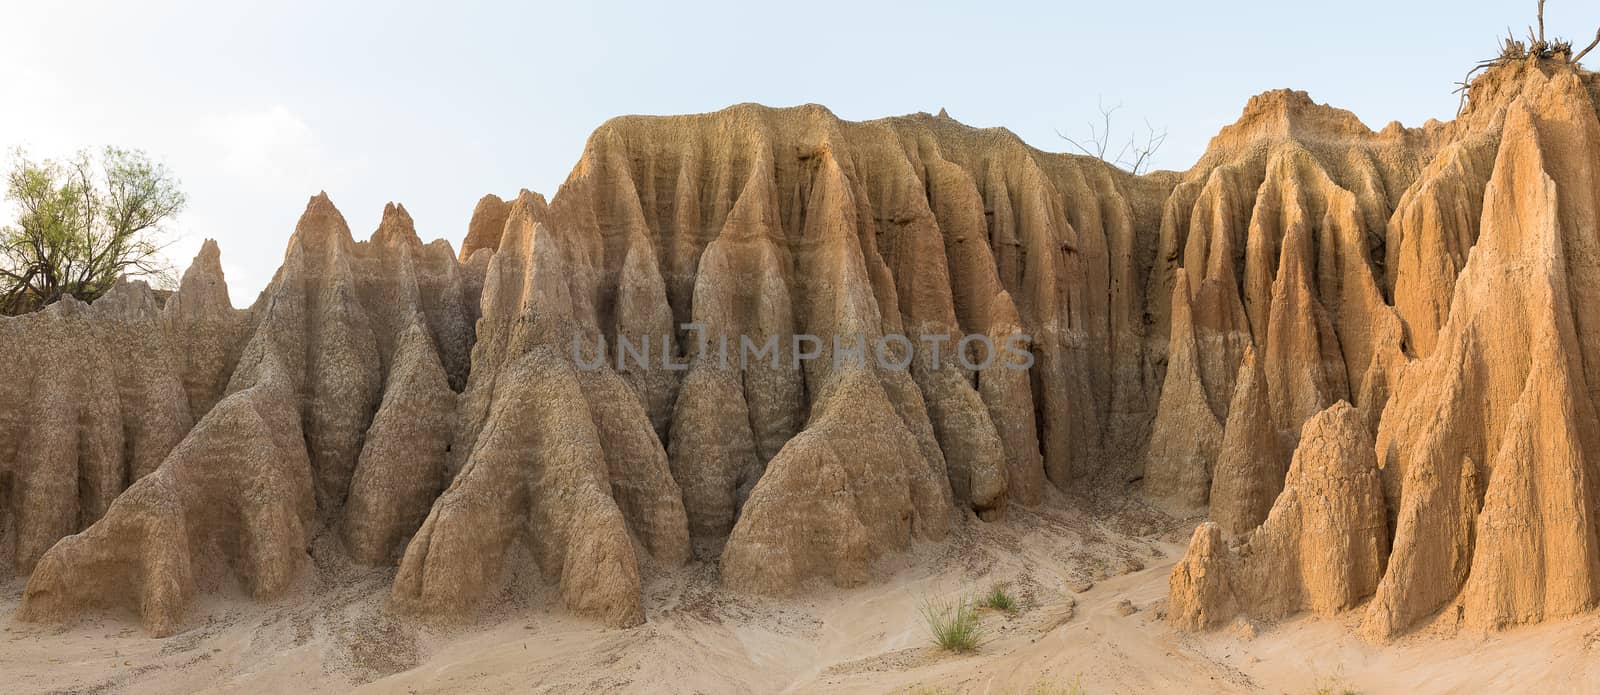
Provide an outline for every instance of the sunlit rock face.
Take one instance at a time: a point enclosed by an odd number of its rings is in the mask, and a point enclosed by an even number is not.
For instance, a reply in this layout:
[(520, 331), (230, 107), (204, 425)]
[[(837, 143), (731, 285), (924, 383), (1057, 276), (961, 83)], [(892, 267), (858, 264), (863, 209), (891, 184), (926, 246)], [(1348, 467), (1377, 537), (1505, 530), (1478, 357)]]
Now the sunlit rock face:
[[(1373, 228), (1362, 217), (1369, 196), (1344, 184), (1329, 193), (1302, 192), (1298, 200), (1327, 200), (1320, 213), (1284, 234), (1266, 329), (1266, 352), (1253, 354), (1239, 369), (1231, 407), (1250, 409), (1251, 418), (1229, 418), (1211, 501), (1216, 526), (1201, 527), (1172, 575), (1173, 623), (1194, 628), (1213, 626), (1239, 613), (1270, 618), (1306, 609), (1324, 613), (1358, 609), (1365, 635), (1382, 640), (1427, 622), (1443, 628), (1492, 629), (1587, 611), (1600, 602), (1600, 541), (1596, 517), (1600, 450), (1600, 325), (1586, 308), (1600, 293), (1600, 178), (1600, 124), (1596, 112), (1597, 76), (1565, 64), (1532, 61), (1496, 67), (1477, 80), (1461, 119), (1410, 134), (1394, 130), (1416, 156), (1396, 169), (1411, 179), (1379, 177), (1393, 200), (1385, 226)], [(1371, 434), (1374, 457), (1329, 445), (1357, 413)], [(1280, 446), (1271, 451), (1259, 423), (1265, 417), (1277, 423)], [(1281, 489), (1263, 518), (1262, 492)], [(1273, 461), (1293, 458), (1282, 484)], [(1264, 400), (1256, 383), (1263, 373), (1268, 386)], [(1354, 402), (1322, 410), (1332, 398)], [(1308, 481), (1306, 466), (1326, 469)], [(1364, 237), (1369, 255), (1356, 264)]]

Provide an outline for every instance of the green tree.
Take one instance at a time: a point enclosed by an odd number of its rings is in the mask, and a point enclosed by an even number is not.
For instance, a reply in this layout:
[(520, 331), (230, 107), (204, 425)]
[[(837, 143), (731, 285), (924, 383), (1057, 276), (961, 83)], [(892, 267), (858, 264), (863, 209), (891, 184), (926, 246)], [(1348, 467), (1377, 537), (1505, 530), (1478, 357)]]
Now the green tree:
[(65, 161), (32, 161), (20, 150), (15, 153), (13, 167), (7, 174), (5, 196), (16, 212), (15, 222), (0, 229), (0, 311), (15, 314), (37, 309), (68, 295), (90, 301), (102, 296), (124, 275), (170, 282), (173, 273), (163, 255), (162, 228), (182, 210), (187, 200), (170, 171), (140, 151), (107, 147), (97, 159), (84, 151)]

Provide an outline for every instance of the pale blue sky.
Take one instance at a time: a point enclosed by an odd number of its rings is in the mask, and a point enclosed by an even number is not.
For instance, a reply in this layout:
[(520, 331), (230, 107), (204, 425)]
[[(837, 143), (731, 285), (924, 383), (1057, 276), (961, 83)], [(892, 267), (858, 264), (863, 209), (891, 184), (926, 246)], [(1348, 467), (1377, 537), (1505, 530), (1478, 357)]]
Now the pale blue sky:
[[(307, 197), (325, 188), (362, 239), (375, 227), (386, 200), (406, 204), (425, 239), (443, 237), (458, 245), (477, 197), (527, 187), (551, 195), (579, 156), (588, 133), (611, 115), (702, 112), (749, 100), (777, 106), (821, 102), (843, 118), (862, 119), (947, 108), (953, 117), (975, 126), (1005, 126), (1042, 150), (1067, 150), (1054, 129), (1081, 131), (1100, 98), (1123, 105), (1124, 123), (1151, 122), (1171, 133), (1155, 164), (1161, 168), (1189, 168), (1218, 128), (1235, 120), (1249, 95), (1288, 86), (1354, 112), (1375, 129), (1394, 119), (1411, 126), (1455, 113), (1453, 85), (1475, 61), (1491, 56), (1508, 25), (1521, 34), (1533, 19), (1534, 0), (1349, 0), (1342, 2), (1193, 1), (1001, 3), (743, 2), (385, 3), (362, 7), (320, 2), (0, 2), (0, 146), (25, 145), (33, 156), (57, 156), (106, 143), (143, 148), (175, 168), (192, 198), (173, 255), (184, 266), (205, 237), (219, 238), (235, 304), (247, 305), (270, 277)], [(1600, 2), (1550, 0), (1549, 30), (1586, 45), (1600, 24)]]

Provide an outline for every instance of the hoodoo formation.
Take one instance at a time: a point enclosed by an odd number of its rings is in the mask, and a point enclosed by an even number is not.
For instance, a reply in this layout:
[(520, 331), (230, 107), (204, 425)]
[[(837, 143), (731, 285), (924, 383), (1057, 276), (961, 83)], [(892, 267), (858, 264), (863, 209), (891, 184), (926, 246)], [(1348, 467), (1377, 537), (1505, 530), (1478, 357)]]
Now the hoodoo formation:
[[(18, 618), (54, 622), (102, 609), (133, 609), (153, 635), (184, 631), (196, 596), (240, 587), (262, 601), (283, 596), (314, 573), (309, 547), (324, 536), (353, 563), (394, 568), (390, 605), (423, 618), (460, 621), (505, 598), (514, 574), (541, 578), (570, 610), (622, 627), (646, 621), (640, 578), (697, 561), (715, 563), (725, 587), (776, 595), (871, 582), (885, 557), (943, 538), (956, 525), (998, 522), (1012, 507), (1070, 503), (1085, 495), (1137, 495), (1177, 517), (1209, 515), (1171, 575), (1170, 622), (1197, 630), (1247, 618), (1361, 610), (1363, 630), (1379, 640), (1432, 620), (1486, 629), (1586, 612), (1600, 602), (1600, 329), (1591, 308), (1600, 298), (1600, 78), (1573, 66), (1532, 59), (1496, 67), (1478, 78), (1457, 121), (1372, 131), (1352, 115), (1287, 90), (1257, 95), (1190, 171), (1134, 176), (1093, 158), (1039, 152), (1002, 129), (974, 129), (927, 113), (854, 124), (813, 105), (779, 110), (746, 104), (699, 116), (617, 118), (600, 127), (557, 194), (480, 199), (459, 255), (445, 242), (422, 243), (405, 208), (391, 204), (368, 241), (358, 241), (326, 195), (310, 200), (274, 279), (248, 310), (229, 306), (217, 246), (208, 242), (163, 307), (144, 283), (126, 283), (91, 306), (68, 299), (33, 315), (0, 320), (0, 340), (16, 358), (0, 365), (0, 572), (28, 577)], [(721, 335), (782, 346), (782, 359), (722, 360), (702, 348)], [(969, 334), (1028, 349), (986, 370), (970, 369)], [(836, 359), (839, 345), (872, 344), (903, 335), (889, 361)], [(819, 359), (791, 360), (788, 348), (814, 335)], [(627, 346), (649, 345), (650, 359), (627, 359)]]

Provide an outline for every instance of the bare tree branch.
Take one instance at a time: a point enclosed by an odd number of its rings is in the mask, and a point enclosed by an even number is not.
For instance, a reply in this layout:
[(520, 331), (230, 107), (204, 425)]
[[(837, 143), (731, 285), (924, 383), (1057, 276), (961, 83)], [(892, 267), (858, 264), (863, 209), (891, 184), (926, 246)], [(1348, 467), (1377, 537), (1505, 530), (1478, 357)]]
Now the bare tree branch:
[(1570, 62), (1575, 64), (1580, 62), (1585, 56), (1600, 44), (1600, 29), (1597, 29), (1596, 36), (1594, 40), (1585, 48), (1582, 51), (1572, 58)]
[(1149, 166), (1153, 155), (1165, 140), (1166, 130), (1158, 134), (1146, 120), (1147, 133), (1144, 143), (1140, 145), (1137, 134), (1131, 133), (1115, 156), (1108, 156), (1113, 140), (1113, 115), (1124, 106), (1120, 103), (1107, 109), (1102, 99), (1098, 102), (1101, 119), (1098, 125), (1093, 121), (1086, 123), (1090, 134), (1086, 141), (1077, 139), (1058, 129), (1057, 135), (1087, 156), (1093, 157), (1136, 174), (1144, 173)]
[(1131, 163), (1130, 170), (1135, 173), (1139, 173), (1148, 169), (1150, 159), (1161, 146), (1167, 137), (1167, 132), (1164, 128), (1158, 135), (1147, 119), (1145, 123), (1147, 130), (1147, 137), (1144, 146), (1135, 148), (1136, 159)]

